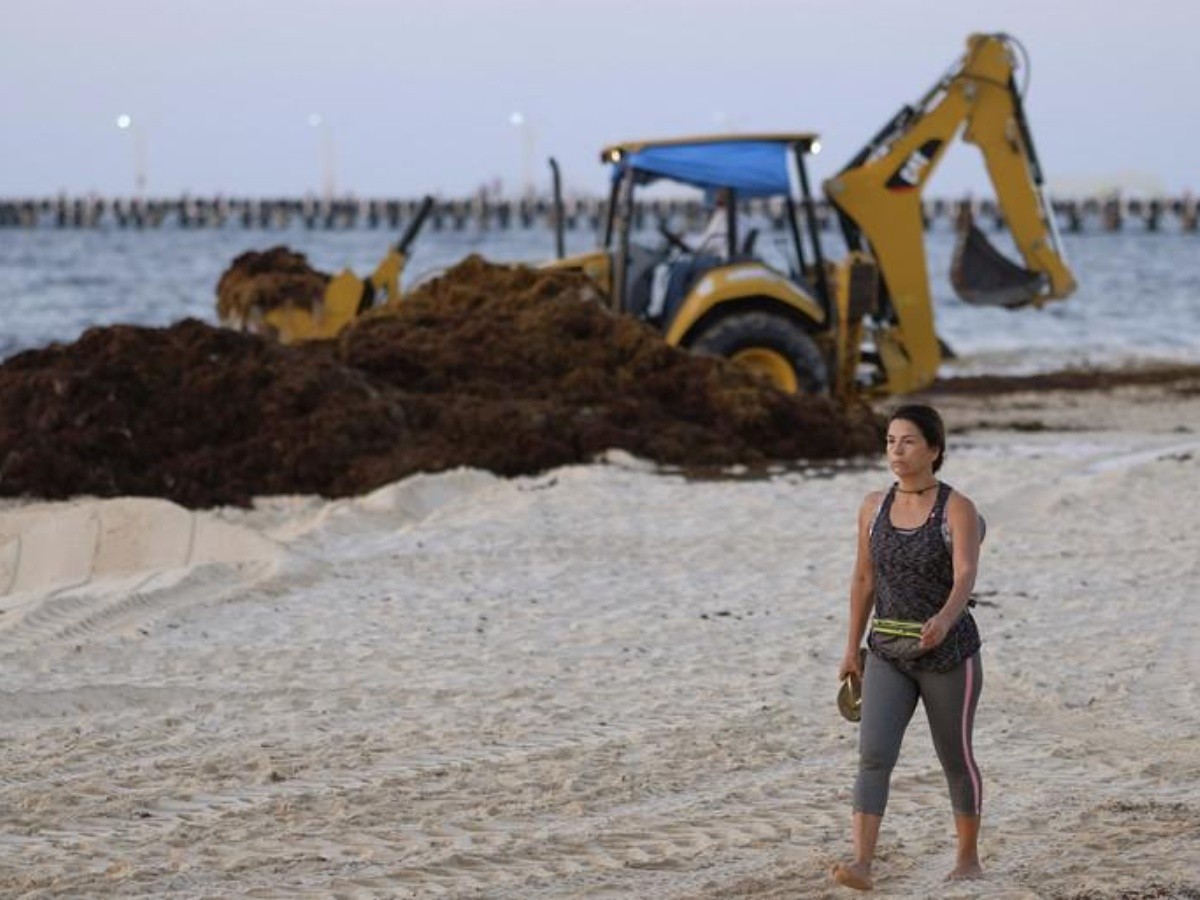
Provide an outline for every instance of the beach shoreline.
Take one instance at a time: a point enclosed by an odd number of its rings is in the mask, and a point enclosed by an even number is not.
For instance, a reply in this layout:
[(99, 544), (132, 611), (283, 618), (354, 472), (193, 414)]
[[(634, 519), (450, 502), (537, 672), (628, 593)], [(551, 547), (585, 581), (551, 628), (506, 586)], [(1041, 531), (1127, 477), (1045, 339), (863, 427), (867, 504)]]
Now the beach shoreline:
[[(471, 469), (414, 477), (356, 499), (270, 498), (251, 508), (188, 512), (161, 501), (91, 500), (0, 507), (0, 670), (3, 674), (0, 893), (25, 896), (780, 897), (839, 897), (827, 869), (849, 852), (849, 807), (857, 731), (835, 711), (856, 509), (864, 494), (889, 482), (881, 460), (744, 477), (691, 479), (622, 454), (511, 481)], [(983, 882), (942, 886), (954, 853), (949, 799), (920, 712), (908, 732), (880, 841), (877, 897), (1193, 897), (1200, 893), (1200, 773), (1196, 582), (1200, 542), (1187, 520), (1200, 469), (1200, 394), (1178, 381), (1078, 390), (922, 394), (944, 412), (951, 438), (944, 478), (973, 497), (990, 523), (977, 591), (985, 676), (974, 744), (984, 781)], [(64, 569), (13, 559), (17, 516), (40, 523), (28, 547), (89, 539), (93, 550)]]

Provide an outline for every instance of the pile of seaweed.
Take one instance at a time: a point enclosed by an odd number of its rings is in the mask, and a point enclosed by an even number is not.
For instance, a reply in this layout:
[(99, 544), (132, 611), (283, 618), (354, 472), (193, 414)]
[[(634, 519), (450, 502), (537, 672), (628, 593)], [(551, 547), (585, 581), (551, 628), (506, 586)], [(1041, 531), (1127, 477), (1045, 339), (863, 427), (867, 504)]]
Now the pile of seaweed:
[(413, 473), (473, 466), (511, 477), (587, 460), (611, 448), (684, 469), (842, 458), (879, 452), (881, 421), (866, 407), (843, 409), (827, 399), (784, 394), (730, 363), (668, 346), (657, 331), (597, 304), (593, 285), (581, 274), (492, 265), (474, 256), (391, 307), (362, 319), (335, 340), (289, 346), (189, 319), (166, 328), (119, 326), (91, 329), (74, 343), (20, 353), (0, 366), (0, 495), (60, 498), (83, 494), (159, 496), (195, 508), (248, 503), (259, 495), (305, 493), (336, 497), (360, 494)]

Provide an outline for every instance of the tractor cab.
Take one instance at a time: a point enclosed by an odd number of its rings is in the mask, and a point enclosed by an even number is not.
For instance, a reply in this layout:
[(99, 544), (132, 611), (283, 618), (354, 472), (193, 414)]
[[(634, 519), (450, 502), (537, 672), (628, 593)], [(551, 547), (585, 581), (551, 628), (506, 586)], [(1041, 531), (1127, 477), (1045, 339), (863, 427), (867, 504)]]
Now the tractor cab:
[[(613, 302), (618, 309), (644, 317), (669, 319), (678, 310), (679, 296), (672, 296), (674, 310), (662, 310), (661, 291), (674, 295), (706, 271), (751, 262), (768, 265), (776, 274), (796, 282), (808, 282), (806, 290), (817, 303), (826, 304), (825, 287), (818, 276), (823, 260), (804, 156), (820, 148), (813, 134), (715, 136), (623, 143), (603, 148), (601, 159), (612, 166), (612, 183), (604, 243), (614, 262), (614, 275), (624, 261), (624, 278), (614, 281)], [(689, 235), (678, 211), (695, 211), (699, 205), (705, 212), (709, 223), (700, 235)], [(773, 244), (763, 239), (764, 226), (784, 222), (786, 238)], [(646, 269), (666, 263), (666, 279), (659, 268), (658, 291), (647, 291)], [(655, 216), (651, 232), (658, 240), (647, 240), (646, 208)], [(663, 199), (645, 202), (651, 193)]]
[(554, 264), (581, 268), (601, 284), (613, 310), (636, 316), (662, 330), (669, 343), (730, 358), (759, 372), (785, 391), (828, 392), (838, 355), (832, 328), (836, 298), (820, 240), (816, 211), (806, 167), (806, 156), (820, 149), (815, 135), (804, 133), (711, 136), (622, 143), (603, 148), (601, 160), (611, 166), (611, 191), (601, 250)]

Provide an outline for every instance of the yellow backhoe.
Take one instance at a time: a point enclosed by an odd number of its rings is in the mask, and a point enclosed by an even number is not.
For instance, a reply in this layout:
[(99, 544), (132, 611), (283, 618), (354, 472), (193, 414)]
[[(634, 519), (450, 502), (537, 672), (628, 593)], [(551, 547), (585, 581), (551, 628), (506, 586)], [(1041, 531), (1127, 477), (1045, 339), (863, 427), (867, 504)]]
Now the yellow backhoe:
[[(222, 323), (231, 328), (273, 335), (285, 344), (335, 336), (351, 321), (373, 307), (401, 296), (400, 280), (407, 261), (410, 247), (418, 235), (434, 204), (434, 198), (426, 195), (416, 210), (401, 237), (387, 252), (372, 274), (363, 280), (346, 268), (329, 278), (320, 297), (299, 303), (287, 295), (263, 297), (261, 292), (248, 292), (245, 300), (225, 298), (218, 305)], [(306, 266), (302, 257), (294, 256), (293, 265)]]
[[(824, 183), (824, 193), (838, 217), (849, 253), (835, 262), (826, 256), (807, 170), (808, 157), (819, 150), (818, 136), (807, 133), (725, 135), (614, 144), (601, 153), (614, 172), (603, 248), (547, 265), (582, 269), (602, 287), (614, 309), (646, 319), (661, 328), (670, 343), (731, 358), (760, 372), (786, 391), (832, 392), (841, 398), (904, 393), (924, 388), (935, 378), (943, 353), (935, 329), (926, 255), (921, 196), (925, 183), (958, 133), (981, 149), (1000, 209), (1025, 266), (1006, 260), (967, 217), (962, 222), (951, 276), (955, 288), (966, 302), (1015, 308), (1067, 297), (1075, 287), (1043, 189), (1041, 171), (1015, 80), (1019, 45), (1005, 34), (971, 35), (964, 57), (918, 101), (901, 109), (842, 170)], [(635, 240), (635, 194), (642, 186), (665, 181), (692, 186), (724, 200), (723, 248), (702, 250), (660, 222), (663, 243), (653, 248)], [(740, 241), (740, 220), (753, 204), (780, 207), (790, 245), (772, 261), (755, 246), (757, 234), (750, 229)]]

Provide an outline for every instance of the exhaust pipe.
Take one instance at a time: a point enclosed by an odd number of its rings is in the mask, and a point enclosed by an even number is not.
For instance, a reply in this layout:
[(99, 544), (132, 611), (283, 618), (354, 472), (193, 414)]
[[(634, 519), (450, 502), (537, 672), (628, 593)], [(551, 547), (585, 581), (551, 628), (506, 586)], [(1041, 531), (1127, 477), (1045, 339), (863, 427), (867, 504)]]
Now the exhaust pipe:
[(552, 192), (553, 196), (556, 252), (557, 259), (563, 259), (565, 255), (564, 224), (564, 211), (562, 197), (560, 169), (555, 158), (549, 157), (549, 163), (552, 174)]

